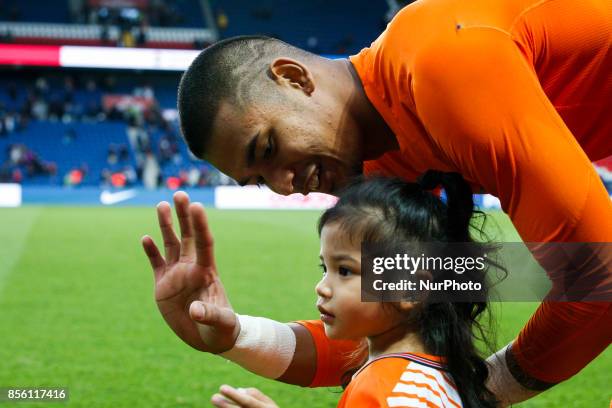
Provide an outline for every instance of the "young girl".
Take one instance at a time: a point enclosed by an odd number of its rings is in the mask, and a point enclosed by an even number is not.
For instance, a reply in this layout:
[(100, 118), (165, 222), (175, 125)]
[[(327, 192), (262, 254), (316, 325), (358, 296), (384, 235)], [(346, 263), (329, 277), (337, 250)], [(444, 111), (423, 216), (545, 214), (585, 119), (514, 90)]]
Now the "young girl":
[[(471, 242), (469, 228), (473, 210), (471, 189), (460, 175), (430, 171), (416, 185), (393, 179), (374, 179), (353, 184), (343, 191), (337, 204), (322, 215), (319, 224), (323, 277), (316, 287), (324, 334), (331, 339), (366, 340), (367, 354), (356, 367), (347, 370), (344, 392), (338, 407), (495, 407), (495, 397), (485, 386), (488, 370), (475, 345), (476, 333), (483, 336), (483, 329), (478, 320), (487, 307), (486, 302), (410, 302), (382, 303), (361, 301), (361, 242), (395, 245), (399, 241), (440, 242)], [(276, 407), (273, 401), (257, 390), (240, 391), (224, 385), (212, 400), (216, 407)], [(441, 185), (447, 194), (447, 204), (428, 191)], [(486, 282), (482, 273), (481, 283)], [(311, 327), (311, 333), (318, 333)]]

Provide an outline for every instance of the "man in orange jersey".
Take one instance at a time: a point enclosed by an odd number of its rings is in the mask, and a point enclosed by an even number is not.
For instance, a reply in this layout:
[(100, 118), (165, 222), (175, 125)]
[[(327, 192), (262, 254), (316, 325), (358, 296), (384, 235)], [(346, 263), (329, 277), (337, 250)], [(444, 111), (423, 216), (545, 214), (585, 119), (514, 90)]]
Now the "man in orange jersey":
[[(184, 136), (192, 152), (243, 184), (265, 184), (281, 194), (335, 191), (356, 173), (393, 175), (412, 180), (428, 169), (459, 172), (473, 185), (475, 192), (488, 192), (498, 197), (524, 242), (612, 242), (612, 203), (590, 162), (612, 155), (612, 91), (611, 70), (612, 6), (605, 0), (578, 3), (567, 0), (516, 0), (463, 2), (456, 0), (422, 0), (403, 8), (375, 42), (347, 60), (328, 60), (270, 38), (240, 37), (219, 42), (201, 53), (183, 77), (179, 90), (179, 111)], [(612, 339), (612, 302), (544, 302), (515, 340), (492, 360), (491, 386), (504, 402), (518, 402), (574, 375), (606, 348)], [(339, 345), (313, 334), (313, 326), (292, 324), (296, 339), (294, 359), (279, 380), (306, 385), (337, 384), (343, 364)], [(208, 344), (203, 343), (196, 326), (186, 313), (166, 319), (177, 334), (192, 346), (209, 351), (226, 351), (240, 331), (233, 315), (210, 306), (208, 319), (194, 309), (196, 321), (224, 326), (220, 343), (205, 334)], [(204, 271), (216, 277), (195, 288), (198, 297), (158, 301), (161, 310), (186, 310), (180, 301), (211, 301), (204, 290), (219, 283), (214, 266)], [(166, 244), (180, 252), (181, 244), (170, 227), (170, 206), (160, 205), (159, 214)], [(152, 241), (147, 237), (143, 244), (155, 267), (172, 271), (184, 265), (186, 258), (164, 265)], [(179, 194), (176, 204), (186, 226), (189, 219), (188, 198)], [(601, 280), (610, 283), (611, 268), (603, 263)], [(205, 232), (204, 216), (196, 207), (196, 224)], [(226, 298), (219, 306), (229, 306)]]

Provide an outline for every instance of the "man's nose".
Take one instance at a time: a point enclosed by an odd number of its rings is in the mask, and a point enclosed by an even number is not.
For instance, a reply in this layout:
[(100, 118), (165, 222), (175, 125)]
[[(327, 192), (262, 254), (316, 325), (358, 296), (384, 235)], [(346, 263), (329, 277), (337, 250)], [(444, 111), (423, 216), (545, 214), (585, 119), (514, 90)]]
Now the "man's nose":
[(264, 177), (266, 181), (267, 186), (274, 191), (279, 194), (284, 195), (288, 195), (296, 192), (293, 185), (295, 174), (293, 170), (285, 168), (268, 168), (264, 173)]

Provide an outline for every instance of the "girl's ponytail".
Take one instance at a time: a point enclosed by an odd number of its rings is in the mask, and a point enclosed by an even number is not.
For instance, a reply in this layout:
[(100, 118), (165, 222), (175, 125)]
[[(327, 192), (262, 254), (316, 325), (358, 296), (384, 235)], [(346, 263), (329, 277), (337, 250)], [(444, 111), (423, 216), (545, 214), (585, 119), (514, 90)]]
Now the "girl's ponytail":
[(485, 330), (477, 318), (486, 310), (486, 303), (471, 303), (463, 302), (459, 303), (442, 302), (438, 303), (430, 303), (422, 307), (417, 317), (417, 323), (420, 328), (420, 334), (427, 349), (433, 354), (445, 356), (447, 370), (452, 376), (462, 400), (464, 408), (494, 408), (498, 403), (494, 395), (485, 385), (489, 374), (488, 366), (480, 354), (476, 346), (477, 340), (484, 340), (485, 345), (489, 345), (484, 334)]
[(474, 211), (473, 193), (470, 186), (459, 173), (447, 173), (435, 170), (429, 170), (419, 178), (418, 183), (424, 190), (432, 190), (439, 186), (443, 187), (446, 193), (447, 201), (447, 215), (446, 220), (448, 238), (452, 241), (459, 242), (470, 242), (469, 229), (470, 221)]

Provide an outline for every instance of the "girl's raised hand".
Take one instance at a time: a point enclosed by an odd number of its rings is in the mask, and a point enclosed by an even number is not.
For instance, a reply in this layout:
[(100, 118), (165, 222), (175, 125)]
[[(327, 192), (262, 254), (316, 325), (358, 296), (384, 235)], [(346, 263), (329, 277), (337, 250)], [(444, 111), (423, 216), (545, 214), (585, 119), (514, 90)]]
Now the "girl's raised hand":
[(234, 388), (228, 385), (222, 385), (220, 388), (220, 392), (212, 396), (211, 401), (214, 406), (218, 408), (233, 408), (237, 407), (244, 408), (278, 408), (275, 402), (256, 388)]

